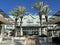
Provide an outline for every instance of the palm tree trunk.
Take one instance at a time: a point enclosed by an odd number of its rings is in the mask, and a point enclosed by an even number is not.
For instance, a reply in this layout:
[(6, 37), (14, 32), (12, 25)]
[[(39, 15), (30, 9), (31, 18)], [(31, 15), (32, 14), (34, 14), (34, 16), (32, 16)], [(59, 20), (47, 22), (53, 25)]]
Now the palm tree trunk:
[(15, 18), (15, 27), (14, 34), (14, 38), (16, 35), (16, 28), (17, 22), (17, 18)]
[(42, 35), (42, 12), (39, 12), (39, 18), (40, 16), (39, 20), (40, 18), (40, 23), (41, 33)]
[(46, 20), (47, 23), (48, 21), (48, 16), (45, 16)]
[(47, 27), (47, 45), (48, 45), (49, 34), (48, 33), (48, 16), (46, 14), (45, 19), (46, 17)]
[(48, 16), (45, 16), (47, 24), (47, 35), (48, 33)]
[(21, 21), (20, 19), (20, 35), (21, 37), (21, 33), (22, 23), (22, 18), (24, 17), (20, 17)]

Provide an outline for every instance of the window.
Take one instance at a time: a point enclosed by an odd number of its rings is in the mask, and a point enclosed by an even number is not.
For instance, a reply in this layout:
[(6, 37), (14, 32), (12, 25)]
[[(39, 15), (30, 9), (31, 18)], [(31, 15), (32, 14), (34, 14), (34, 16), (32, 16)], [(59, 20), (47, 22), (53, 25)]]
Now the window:
[(7, 27), (13, 27), (13, 25), (7, 25)]
[(37, 23), (40, 23), (40, 21), (37, 21)]
[(10, 27), (10, 25), (7, 25), (7, 27)]
[(33, 20), (28, 19), (27, 22), (28, 23), (33, 23)]

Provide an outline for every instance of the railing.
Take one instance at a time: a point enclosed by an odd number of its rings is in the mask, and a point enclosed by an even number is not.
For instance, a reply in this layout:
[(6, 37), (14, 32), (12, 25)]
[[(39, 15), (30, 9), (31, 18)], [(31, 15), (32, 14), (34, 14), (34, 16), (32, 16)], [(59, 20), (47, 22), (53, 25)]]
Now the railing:
[(9, 37), (11, 36), (7, 37), (2, 37), (2, 41), (0, 42), (5, 43), (13, 43), (14, 41), (13, 42), (13, 37)]

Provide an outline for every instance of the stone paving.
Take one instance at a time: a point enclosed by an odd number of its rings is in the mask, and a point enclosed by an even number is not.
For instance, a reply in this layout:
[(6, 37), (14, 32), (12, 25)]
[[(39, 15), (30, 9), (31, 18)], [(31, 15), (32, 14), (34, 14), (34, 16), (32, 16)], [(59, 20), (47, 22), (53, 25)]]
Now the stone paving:
[[(19, 42), (15, 43), (0, 43), (0, 45), (24, 45)], [(51, 44), (47, 44), (49, 45), (60, 45), (60, 44), (52, 43)], [(41, 45), (46, 45), (46, 44), (38, 44)], [(32, 45), (32, 44), (31, 43), (31, 45)]]
[[(0, 43), (0, 45), (23, 45), (22, 43), (19, 42), (16, 42), (16, 43)], [(56, 43), (50, 43), (48, 45), (60, 45), (60, 44), (56, 44)], [(47, 45), (46, 43), (41, 43), (39, 45)], [(33, 45), (33, 44), (30, 44)], [(25, 45), (25, 44), (24, 45)], [(37, 45), (38, 45), (38, 44)]]
[[(37, 39), (34, 39), (26, 38), (26, 41), (22, 40), (24, 41), (19, 40), (21, 41), (17, 40), (14, 40), (14, 42), (10, 41), (9, 40), (4, 42), (4, 40), (1, 44), (0, 42), (0, 45), (47, 45), (47, 42), (42, 42), (40, 41), (39, 43)], [(60, 45), (60, 44), (56, 44), (56, 43), (49, 42), (48, 45)], [(42, 39), (42, 38), (41, 37), (41, 39)]]

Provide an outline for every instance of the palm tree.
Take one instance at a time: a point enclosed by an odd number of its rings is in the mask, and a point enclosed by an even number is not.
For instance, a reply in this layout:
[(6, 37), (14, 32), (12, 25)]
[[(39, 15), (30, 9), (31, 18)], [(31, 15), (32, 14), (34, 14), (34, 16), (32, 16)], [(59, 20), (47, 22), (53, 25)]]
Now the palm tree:
[(48, 31), (48, 16), (51, 10), (49, 9), (47, 5), (45, 7), (44, 5), (43, 12), (44, 13), (47, 24), (47, 33)]
[[(48, 6), (45, 6), (43, 10), (43, 14), (44, 13), (47, 24), (47, 37), (48, 35), (48, 16), (50, 12), (50, 8), (49, 10)], [(48, 36), (47, 38), (47, 43), (48, 43)], [(48, 44), (47, 44), (47, 45), (48, 45)]]
[[(20, 19), (20, 34), (22, 30), (22, 21), (23, 17), (26, 12), (26, 8), (23, 6), (18, 6), (17, 8)], [(22, 35), (22, 34), (21, 33), (21, 35)]]
[(15, 27), (14, 32), (14, 36), (16, 36), (16, 29), (17, 21), (19, 16), (17, 12), (17, 9), (13, 9), (15, 10), (11, 11), (11, 15), (14, 16), (15, 20)]
[(44, 3), (42, 2), (38, 2), (32, 7), (37, 10), (38, 10), (39, 14), (40, 23), (41, 29), (41, 35), (42, 33), (42, 19), (43, 11)]

